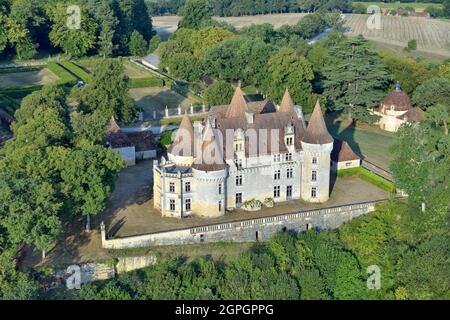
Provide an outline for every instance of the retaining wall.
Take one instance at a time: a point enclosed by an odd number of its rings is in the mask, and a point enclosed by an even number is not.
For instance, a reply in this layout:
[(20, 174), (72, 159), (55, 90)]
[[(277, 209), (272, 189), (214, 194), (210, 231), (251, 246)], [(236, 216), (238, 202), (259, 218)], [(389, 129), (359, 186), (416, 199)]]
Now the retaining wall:
[(318, 230), (325, 229), (334, 229), (354, 218), (375, 210), (375, 204), (378, 202), (369, 202), (300, 212), (231, 222), (162, 232), (119, 238), (106, 239), (106, 234), (104, 225), (102, 225), (102, 244), (103, 248), (112, 249), (121, 249), (152, 246), (171, 245), (192, 244), (206, 242), (231, 241), (235, 242), (264, 241), (269, 239), (274, 233), (282, 231), (293, 231), (298, 232), (313, 228)]

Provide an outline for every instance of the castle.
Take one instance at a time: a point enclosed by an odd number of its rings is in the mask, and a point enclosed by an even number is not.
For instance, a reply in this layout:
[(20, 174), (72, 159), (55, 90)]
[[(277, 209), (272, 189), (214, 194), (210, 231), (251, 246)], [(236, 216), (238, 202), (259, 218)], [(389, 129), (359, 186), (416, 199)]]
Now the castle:
[(333, 149), (334, 140), (327, 130), (319, 102), (315, 106), (307, 126), (300, 107), (295, 106), (287, 89), (280, 105), (276, 106), (270, 101), (247, 102), (242, 91), (238, 86), (229, 105), (212, 107), (204, 121), (192, 124), (186, 113), (167, 151), (167, 159), (162, 156), (161, 161), (154, 160), (154, 207), (159, 209), (163, 216), (181, 218), (193, 215), (205, 217), (216, 217), (224, 215), (226, 211), (241, 207), (246, 201), (253, 200), (276, 203), (293, 199), (300, 199), (310, 202), (325, 202), (329, 199), (331, 166), (330, 156)]

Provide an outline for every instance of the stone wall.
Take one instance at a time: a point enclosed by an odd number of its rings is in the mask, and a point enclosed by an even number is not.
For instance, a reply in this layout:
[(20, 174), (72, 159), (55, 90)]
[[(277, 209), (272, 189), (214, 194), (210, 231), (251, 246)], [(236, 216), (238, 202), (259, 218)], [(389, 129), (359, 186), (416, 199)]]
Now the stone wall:
[(121, 249), (152, 246), (171, 245), (192, 244), (204, 242), (233, 241), (233, 242), (264, 241), (269, 239), (274, 233), (282, 231), (293, 231), (298, 232), (313, 228), (318, 230), (323, 229), (333, 229), (338, 227), (352, 219), (375, 210), (375, 204), (378, 202), (369, 202), (300, 212), (238, 221), (176, 230), (121, 238), (107, 239), (104, 225), (102, 223), (102, 247), (108, 249)]

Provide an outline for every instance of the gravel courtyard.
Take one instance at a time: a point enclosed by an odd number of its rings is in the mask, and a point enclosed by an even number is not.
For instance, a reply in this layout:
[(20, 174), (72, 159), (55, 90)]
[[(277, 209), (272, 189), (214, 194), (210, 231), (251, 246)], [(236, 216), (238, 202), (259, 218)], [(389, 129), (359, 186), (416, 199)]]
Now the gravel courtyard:
[(330, 200), (325, 204), (312, 204), (297, 200), (277, 204), (272, 208), (265, 208), (256, 212), (248, 212), (237, 210), (222, 217), (211, 219), (192, 217), (181, 220), (174, 218), (162, 218), (160, 212), (153, 208), (152, 189), (152, 161), (144, 161), (133, 167), (129, 167), (121, 172), (117, 185), (104, 214), (96, 218), (97, 221), (104, 220), (110, 237), (120, 237), (190, 227), (200, 225), (205, 225), (238, 220), (307, 210), (375, 200), (388, 199), (388, 193), (356, 177), (350, 177), (338, 178), (333, 187)]

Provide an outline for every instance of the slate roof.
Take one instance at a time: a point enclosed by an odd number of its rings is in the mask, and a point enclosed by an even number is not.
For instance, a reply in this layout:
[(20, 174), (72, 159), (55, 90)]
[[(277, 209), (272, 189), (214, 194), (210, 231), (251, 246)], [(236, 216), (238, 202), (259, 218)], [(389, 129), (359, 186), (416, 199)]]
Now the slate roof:
[(115, 149), (118, 148), (133, 147), (134, 145), (132, 141), (130, 140), (126, 134), (122, 132), (119, 126), (115, 120), (112, 116), (109, 126), (107, 130), (107, 140), (111, 148)]
[(406, 111), (411, 109), (412, 108), (410, 99), (408, 95), (408, 94), (401, 90), (399, 83), (397, 83), (396, 86), (395, 90), (391, 91), (384, 99), (382, 103), (383, 104), (387, 107), (389, 108), (394, 105), (394, 111)]
[(333, 142), (333, 138), (329, 133), (326, 126), (322, 113), (320, 105), (319, 100), (318, 100), (313, 111), (308, 124), (305, 134), (302, 141), (306, 143), (313, 144), (327, 144)]
[(282, 101), (280, 105), (279, 112), (288, 112), (295, 113), (295, 106), (293, 101), (289, 93), (288, 89), (286, 89)]
[(334, 141), (333, 148), (331, 155), (331, 159), (336, 162), (340, 162), (356, 160), (360, 160), (359, 156), (355, 154), (347, 142), (335, 139)]
[(135, 151), (138, 152), (144, 151), (155, 150), (156, 149), (156, 145), (155, 140), (153, 134), (149, 131), (141, 131), (143, 132), (138, 132), (126, 133), (126, 134), (129, 139), (133, 144), (135, 147)]
[(401, 119), (411, 123), (420, 122), (424, 117), (424, 113), (420, 108), (416, 107), (411, 109), (402, 115), (397, 117), (399, 119)]
[(168, 153), (171, 153), (178, 144), (183, 143), (184, 139), (190, 140), (187, 142), (190, 146), (190, 148), (181, 148), (177, 155), (182, 156), (193, 156), (194, 150), (194, 130), (191, 122), (186, 111), (182, 118), (180, 125), (173, 142), (167, 149)]

